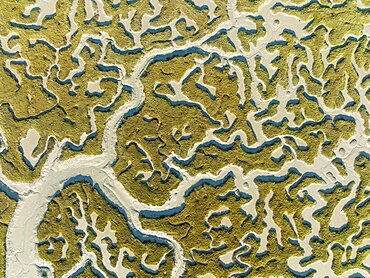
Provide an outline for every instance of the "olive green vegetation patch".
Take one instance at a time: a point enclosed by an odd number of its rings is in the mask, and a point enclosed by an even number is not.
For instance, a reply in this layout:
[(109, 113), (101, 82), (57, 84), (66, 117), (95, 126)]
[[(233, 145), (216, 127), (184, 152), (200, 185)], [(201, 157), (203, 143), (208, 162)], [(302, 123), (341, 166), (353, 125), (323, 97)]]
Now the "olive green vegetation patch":
[(0, 252), (1, 257), (0, 264), (0, 274), (3, 278), (5, 275), (5, 271), (6, 247), (5, 242), (7, 230), (7, 228), (11, 220), (12, 214), (13, 214), (16, 207), (16, 201), (13, 200), (6, 195), (2, 192), (0, 192), (0, 235), (1, 239)]
[[(128, 18), (131, 11), (135, 10), (131, 23), (133, 33), (140, 31), (154, 11), (154, 0), (122, 1), (117, 6), (110, 0), (103, 0), (105, 14), (112, 16), (112, 21), (106, 24), (97, 22), (98, 14), (89, 22), (85, 19), (85, 1), (78, 1), (75, 20), (79, 30), (70, 38), (70, 46), (59, 49), (65, 44), (71, 23), (68, 17), (72, 1), (57, 0), (56, 14), (44, 19), (41, 28), (21, 28), (13, 21), (31, 23), (37, 20), (40, 10), (34, 9), (29, 16), (22, 16), (23, 9), (35, 1), (21, 0), (17, 1), (3, 0), (0, 5), (0, 37), (16, 31), (18, 35), (9, 40), (9, 47), (19, 46), (22, 50), (11, 54), (0, 51), (0, 115), (1, 131), (7, 142), (7, 149), (0, 154), (0, 166), (4, 175), (13, 181), (32, 182), (38, 179), (49, 154), (61, 140), (69, 139), (60, 152), (60, 160), (67, 160), (82, 155), (100, 155), (106, 123), (117, 109), (131, 100), (132, 92), (126, 87), (117, 85), (133, 76), (135, 68), (147, 54), (157, 50), (171, 52), (171, 47), (185, 47), (213, 33), (203, 44), (150, 62), (138, 78), (144, 87), (145, 102), (124, 120), (117, 130), (116, 158), (111, 166), (121, 186), (137, 201), (145, 205), (162, 206), (171, 198), (173, 192), (189, 178), (204, 174), (217, 175), (228, 165), (240, 166), (244, 175), (261, 169), (273, 174), (290, 162), (299, 161), (312, 165), (318, 156), (326, 158), (344, 178), (351, 169), (360, 177), (355, 199), (342, 207), (349, 223), (337, 232), (328, 226), (337, 204), (350, 196), (356, 185), (335, 183), (330, 190), (320, 190), (319, 195), (326, 204), (314, 213), (310, 224), (304, 219), (303, 212), (317, 203), (306, 191), (298, 198), (301, 188), (325, 184), (318, 176), (303, 177), (293, 169), (277, 180), (254, 180), (258, 190), (256, 205), (257, 218), (253, 219), (241, 209), (252, 197), (236, 189), (233, 174), (218, 185), (206, 180), (185, 193), (184, 202), (174, 215), (152, 218), (144, 213), (139, 216), (143, 228), (155, 232), (164, 232), (174, 238), (182, 247), (185, 258), (185, 277), (210, 274), (220, 278), (237, 273), (243, 277), (293, 276), (287, 265), (289, 258), (304, 255), (303, 249), (296, 241), (310, 236), (313, 221), (321, 226), (318, 235), (309, 240), (313, 255), (300, 263), (304, 267), (315, 261), (327, 261), (333, 252), (332, 270), (339, 276), (352, 268), (365, 269), (363, 262), (370, 254), (368, 247), (359, 248), (352, 259), (352, 250), (370, 238), (369, 213), (370, 159), (362, 152), (348, 170), (335, 151), (341, 141), (350, 139), (356, 132), (357, 123), (350, 117), (334, 117), (326, 115), (321, 105), (334, 110), (342, 109), (343, 115), (357, 113), (363, 121), (365, 135), (369, 136), (369, 113), (366, 104), (370, 99), (368, 89), (362, 96), (358, 89), (369, 88), (370, 80), (368, 74), (360, 81), (358, 68), (368, 71), (370, 67), (369, 34), (363, 32), (370, 23), (370, 10), (358, 8), (358, 1), (300, 0), (280, 1), (271, 7), (271, 13), (291, 15), (306, 23), (307, 37), (300, 38), (291, 30), (283, 29), (279, 42), (263, 43), (261, 50), (252, 55), (247, 53), (261, 42), (271, 28), (264, 17), (258, 14), (267, 0), (226, 1), (222, 0), (206, 1), (216, 5), (215, 18), (210, 20), (210, 7), (197, 5), (200, 1), (158, 0), (161, 7), (160, 15), (149, 20), (151, 28), (140, 36), (141, 49), (134, 49), (135, 41), (120, 21)], [(138, 277), (169, 277), (175, 265), (175, 251), (167, 246), (135, 237), (125, 215), (103, 197), (97, 189), (87, 183), (77, 183), (67, 187), (51, 200), (43, 220), (37, 231), (39, 256), (53, 265), (56, 277), (61, 277), (82, 259), (84, 246), (97, 257), (97, 266), (90, 262), (76, 277), (98, 277), (99, 267), (110, 277), (116, 277), (106, 269), (101, 251), (93, 241), (109, 224), (115, 232), (117, 243), (107, 237), (102, 242), (108, 246), (110, 264), (116, 265), (121, 248), (127, 248), (135, 254), (135, 259), (124, 258), (123, 264)], [(5, 236), (17, 202), (0, 193), (1, 277), (5, 270)], [(32, 170), (27, 166), (18, 145), (30, 129), (36, 129), (41, 138), (33, 154), (46, 153)], [(222, 23), (228, 20), (235, 1), (238, 10), (255, 29), (241, 28), (235, 33), (240, 46), (231, 39), (230, 30), (213, 34)], [(278, 231), (270, 228), (266, 253), (258, 254), (260, 239), (247, 233), (262, 234), (267, 226), (268, 208), (273, 212), (271, 218), (281, 230), (281, 247), (278, 241)], [(166, 259), (155, 275), (146, 271), (141, 260), (146, 253), (146, 263), (157, 264), (165, 254)], [(276, 97), (280, 89), (297, 97), (282, 107)], [(88, 94), (88, 83), (104, 77), (100, 85), (103, 93)], [(76, 59), (74, 52), (87, 33), (92, 37)], [(223, 266), (221, 256), (238, 249), (230, 266)], [(180, 35), (174, 41), (167, 25), (181, 17), (175, 26)], [(276, 70), (272, 76), (266, 68), (265, 56), (279, 53), (269, 64)], [(212, 132), (217, 138), (195, 148), (193, 154), (188, 152)], [(102, 61), (107, 65), (118, 65), (124, 68), (125, 76), (108, 66), (102, 71)], [(176, 93), (175, 83), (180, 84), (182, 101), (170, 101)], [(66, 81), (70, 73), (79, 69), (80, 59), (86, 63), (83, 70)], [(105, 34), (110, 35), (110, 43), (104, 49), (99, 38)], [(268, 142), (259, 147), (256, 132), (260, 131)], [(283, 108), (286, 116), (279, 122), (269, 120), (280, 113)], [(246, 102), (242, 104), (238, 90), (243, 84)], [(235, 116), (235, 122), (227, 129), (227, 115)], [(206, 218), (209, 214), (221, 208), (228, 212)], [(17, 61), (7, 66), (9, 59), (27, 59), (29, 64)], [(78, 221), (86, 221), (86, 230), (78, 230)], [(230, 227), (220, 227), (222, 219), (231, 223)], [(80, 140), (84, 134), (91, 134), (80, 147)], [(273, 157), (274, 151), (282, 149), (279, 159)], [(237, 132), (245, 136), (236, 136), (231, 143), (226, 143)], [(244, 80), (239, 79), (234, 69), (239, 69)], [(306, 143), (306, 147), (298, 146), (298, 138)], [(306, 66), (312, 57), (312, 71)], [(304, 83), (293, 92), (288, 89)], [(370, 1), (362, 0), (363, 5), (370, 6)], [(255, 131), (251, 120), (259, 124)], [(47, 42), (32, 43), (37, 38)], [(215, 95), (206, 89), (215, 88)], [(236, 57), (224, 58), (234, 52)], [(244, 53), (237, 52), (239, 47), (243, 47)], [(96, 228), (92, 223), (97, 214)], [(95, 9), (99, 1), (92, 1)], [(294, 219), (295, 227), (287, 219)], [(21, 81), (13, 75), (19, 73)]]
[[(110, 237), (104, 238), (104, 242), (108, 243), (108, 250), (111, 254), (109, 261), (114, 266), (117, 262), (120, 249), (124, 247), (130, 249), (135, 255), (135, 259), (132, 260), (127, 258), (123, 259), (123, 265), (140, 277), (150, 277), (151, 275), (146, 272), (140, 267), (141, 259), (144, 253), (148, 254), (146, 262), (150, 264), (155, 264), (159, 262), (163, 255), (170, 251), (166, 246), (155, 243), (147, 242), (142, 242), (132, 234), (124, 215), (104, 199), (97, 190), (87, 183), (79, 183), (69, 186), (63, 190), (60, 195), (55, 197), (50, 203), (47, 211), (38, 231), (39, 247), (39, 254), (45, 260), (52, 262), (55, 272), (56, 277), (60, 277), (69, 270), (80, 260), (82, 255), (81, 247), (82, 241), (88, 252), (94, 252), (98, 259), (98, 265), (101, 269), (105, 269), (101, 261), (102, 255), (97, 245), (93, 243), (97, 235), (97, 230), (104, 231), (108, 222), (111, 224), (111, 228), (114, 230), (118, 241), (115, 244)], [(173, 259), (171, 253), (169, 253), (164, 264), (160, 268), (158, 275), (169, 276), (173, 265)], [(82, 219), (81, 223), (85, 221), (90, 225), (87, 231), (81, 231), (78, 224), (75, 219)], [(62, 258), (62, 250), (65, 243), (68, 243), (68, 249), (66, 255), (66, 259)], [(97, 216), (96, 229), (92, 229), (92, 218), (95, 213)], [(87, 277), (88, 273), (91, 273), (91, 265), (81, 274), (81, 277)], [(61, 241), (56, 242), (54, 239), (60, 235), (64, 238), (65, 242)], [(52, 243), (53, 251), (49, 250)], [(83, 240), (86, 235), (88, 240)]]

